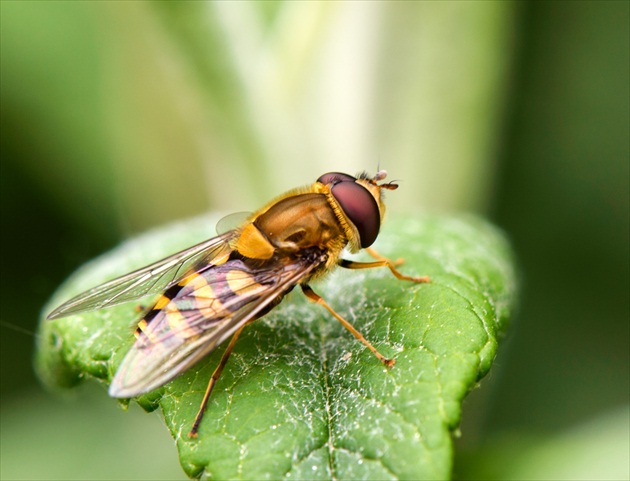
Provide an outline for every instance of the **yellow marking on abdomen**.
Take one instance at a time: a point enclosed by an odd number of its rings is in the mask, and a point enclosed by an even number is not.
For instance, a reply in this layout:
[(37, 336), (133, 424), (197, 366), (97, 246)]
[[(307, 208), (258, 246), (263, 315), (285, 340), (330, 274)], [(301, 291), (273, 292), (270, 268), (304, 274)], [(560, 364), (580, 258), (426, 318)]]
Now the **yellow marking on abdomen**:
[(205, 281), (205, 286), (195, 289), (195, 296), (197, 307), (203, 316), (210, 319), (219, 317), (223, 317), (229, 314), (229, 311), (224, 306), (222, 302), (217, 297), (211, 286)]
[(261, 284), (257, 283), (252, 276), (241, 271), (237, 270), (226, 272), (226, 278), (229, 288), (238, 296), (243, 296), (262, 288)]
[(147, 323), (145, 319), (141, 319), (138, 323), (135, 332), (134, 330), (134, 335), (136, 339), (138, 339), (147, 326)]
[(164, 308), (170, 301), (171, 299), (164, 295), (162, 295), (156, 302), (154, 307), (152, 308), (155, 310), (160, 310)]
[(196, 335), (198, 331), (192, 328), (188, 327), (188, 322), (186, 319), (178, 309), (170, 309), (164, 312), (167, 322), (172, 332), (179, 337), (187, 338)]
[(147, 321), (145, 319), (141, 319), (138, 323), (137, 327), (134, 333), (135, 339), (139, 339), (141, 332), (148, 338), (151, 343), (157, 343), (157, 337), (152, 331), (147, 329), (148, 325)]
[(194, 285), (195, 282), (198, 282), (198, 279), (201, 279), (204, 283), (205, 281), (201, 275), (195, 272), (191, 274), (182, 279), (178, 284), (179, 286), (184, 287), (190, 284)]

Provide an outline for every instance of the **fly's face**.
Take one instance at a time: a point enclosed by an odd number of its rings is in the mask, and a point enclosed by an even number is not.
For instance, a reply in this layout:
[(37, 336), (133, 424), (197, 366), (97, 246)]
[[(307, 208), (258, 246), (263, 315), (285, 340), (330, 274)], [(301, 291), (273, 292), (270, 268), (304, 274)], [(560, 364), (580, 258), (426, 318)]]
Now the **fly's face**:
[[(190, 433), (195, 437), (211, 392), (243, 328), (275, 307), (288, 292), (299, 285), (310, 300), (323, 306), (336, 318), (386, 366), (391, 367), (395, 361), (384, 357), (349, 323), (332, 309), (308, 284), (311, 279), (339, 266), (351, 269), (360, 269), (385, 266), (399, 279), (415, 282), (427, 282), (429, 278), (404, 276), (395, 268), (398, 264), (376, 254), (370, 247), (378, 235), (385, 210), (381, 193), (382, 189), (393, 190), (399, 187), (393, 183), (377, 183), (387, 176), (382, 170), (373, 177), (362, 174), (356, 178), (344, 173), (326, 173), (310, 186), (292, 191), (273, 201), (252, 215), (242, 226), (168, 257), (148, 266), (105, 283), (75, 297), (53, 311), (47, 318), (52, 319), (82, 312), (100, 309), (157, 294), (158, 300), (144, 314), (136, 330), (136, 342), (125, 357), (109, 387), (112, 397), (132, 397), (159, 387), (188, 369), (226, 340), (231, 339), (211, 379)], [(341, 253), (346, 246), (353, 252), (365, 247), (377, 261), (357, 262), (341, 259)]]

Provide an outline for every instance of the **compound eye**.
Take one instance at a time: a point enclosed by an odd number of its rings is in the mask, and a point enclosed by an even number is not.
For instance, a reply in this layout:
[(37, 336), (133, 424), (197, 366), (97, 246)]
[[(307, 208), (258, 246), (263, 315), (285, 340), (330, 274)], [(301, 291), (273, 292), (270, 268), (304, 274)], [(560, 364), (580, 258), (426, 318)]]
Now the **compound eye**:
[[(379, 208), (375, 199), (369, 191), (361, 185), (354, 182), (341, 182), (331, 187), (331, 192), (349, 219), (357, 228), (360, 238), (362, 248), (370, 247), (376, 239), (378, 235), (380, 227), (380, 215)], [(325, 174), (328, 175), (338, 175), (336, 174)]]
[(356, 178), (347, 174), (336, 172), (330, 172), (332, 173), (327, 173), (323, 175), (318, 178), (317, 182), (328, 185), (332, 184), (333, 185), (342, 182), (355, 182)]

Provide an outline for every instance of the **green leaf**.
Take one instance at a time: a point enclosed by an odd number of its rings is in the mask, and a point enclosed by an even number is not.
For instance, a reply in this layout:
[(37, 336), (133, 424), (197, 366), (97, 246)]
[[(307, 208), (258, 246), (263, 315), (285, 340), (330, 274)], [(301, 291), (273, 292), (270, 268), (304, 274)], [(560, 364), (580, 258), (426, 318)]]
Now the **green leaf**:
[[(453, 460), (451, 434), (460, 423), (462, 399), (489, 370), (514, 303), (516, 286), (510, 249), (501, 233), (483, 221), (472, 217), (443, 217), (397, 218), (386, 224), (374, 248), (393, 258), (403, 257), (407, 260), (400, 270), (411, 275), (429, 275), (433, 281), (425, 285), (396, 280), (386, 268), (355, 271), (339, 269), (313, 288), (385, 355), (398, 360), (390, 371), (324, 310), (295, 292), (271, 313), (245, 329), (213, 393), (197, 439), (187, 437), (207, 383), (220, 358), (223, 347), (165, 387), (136, 399), (147, 410), (161, 407), (167, 425), (178, 446), (182, 466), (190, 477), (204, 475), (213, 479), (449, 479)], [(42, 380), (52, 386), (71, 386), (90, 376), (108, 383), (134, 339), (132, 334), (137, 305), (130, 304), (41, 323), (37, 364)], [(212, 235), (215, 218), (202, 218), (149, 233), (129, 242), (84, 267), (61, 288), (48, 307), (52, 307), (80, 291)]]

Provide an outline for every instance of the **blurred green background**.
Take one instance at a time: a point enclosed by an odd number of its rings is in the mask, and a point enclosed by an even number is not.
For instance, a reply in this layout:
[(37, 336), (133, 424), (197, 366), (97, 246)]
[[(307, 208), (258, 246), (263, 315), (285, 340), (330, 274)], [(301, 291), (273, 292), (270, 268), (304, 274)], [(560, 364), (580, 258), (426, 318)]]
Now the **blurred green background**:
[(387, 202), (392, 213), (471, 211), (490, 218), (507, 232), (517, 252), (522, 273), (521, 307), (488, 379), (467, 400), (457, 449), (455, 478), (469, 479), (627, 479), (629, 475), (629, 177), (630, 153), (629, 2), (260, 2), (19, 2), (1, 1), (1, 188), (2, 236), (1, 435), (2, 479), (182, 479), (174, 447), (157, 415), (123, 414), (99, 386), (87, 386), (69, 397), (45, 393), (32, 372), (33, 338), (42, 307), (57, 286), (77, 267), (131, 235), (166, 222), (205, 212), (251, 210), (286, 189), (311, 182), (324, 172), (386, 169), (402, 186)]

